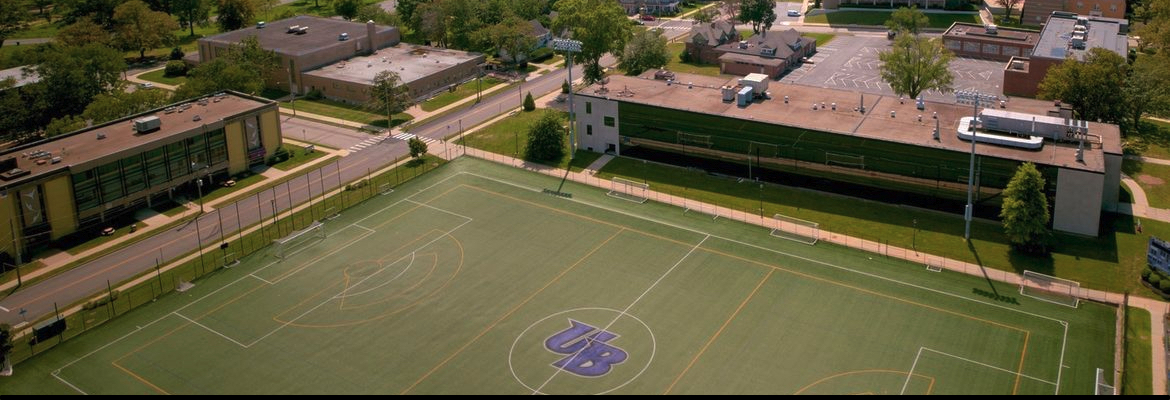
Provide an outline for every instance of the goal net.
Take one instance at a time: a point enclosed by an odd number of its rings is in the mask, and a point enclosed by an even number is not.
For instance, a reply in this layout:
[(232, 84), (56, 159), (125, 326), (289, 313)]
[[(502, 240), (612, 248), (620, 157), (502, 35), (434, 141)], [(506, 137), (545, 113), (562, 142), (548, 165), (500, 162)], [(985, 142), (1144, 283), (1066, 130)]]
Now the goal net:
[(757, 156), (767, 158), (776, 158), (780, 157), (780, 147), (775, 144), (766, 143), (751, 141), (749, 143), (748, 156)]
[(819, 223), (787, 216), (780, 214), (775, 214), (773, 218), (774, 220), (774, 227), (771, 232), (772, 236), (794, 241), (810, 245), (815, 245), (819, 240)]
[(1025, 296), (1052, 303), (1077, 308), (1079, 304), (1080, 283), (1040, 273), (1025, 270), (1021, 276), (1020, 293)]
[(690, 134), (682, 132), (678, 132), (678, 144), (692, 146), (696, 146), (710, 148), (713, 146), (712, 137), (709, 135)]
[(1117, 394), (1114, 386), (1108, 385), (1105, 379), (1105, 370), (1097, 367), (1096, 372), (1096, 376), (1095, 395), (1115, 395)]
[(273, 240), (271, 254), (278, 258), (283, 259), (294, 254), (299, 250), (307, 247), (325, 238), (326, 236), (323, 223), (315, 220), (309, 227), (293, 232), (282, 238)]
[(838, 166), (861, 169), (865, 169), (865, 160), (864, 156), (839, 153), (826, 152), (825, 155), (826, 165), (833, 166)]
[(606, 194), (612, 197), (634, 202), (641, 204), (647, 202), (647, 192), (650, 184), (637, 182), (626, 179), (616, 177), (611, 180), (611, 190)]

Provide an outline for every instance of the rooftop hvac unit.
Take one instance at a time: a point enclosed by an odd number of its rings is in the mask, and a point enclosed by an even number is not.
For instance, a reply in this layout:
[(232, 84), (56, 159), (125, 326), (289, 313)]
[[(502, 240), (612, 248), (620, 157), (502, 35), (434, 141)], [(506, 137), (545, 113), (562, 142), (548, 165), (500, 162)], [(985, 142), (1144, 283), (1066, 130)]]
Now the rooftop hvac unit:
[(748, 42), (746, 41), (740, 41), (739, 44), (739, 48), (742, 49), (747, 49), (748, 47)]
[(985, 26), (986, 30), (986, 33), (989, 34), (993, 35), (997, 34), (998, 29), (997, 25), (993, 24), (989, 24)]
[(156, 116), (148, 116), (150, 117), (145, 117), (134, 120), (134, 128), (136, 132), (140, 133), (144, 133), (153, 131), (161, 128), (161, 120)]

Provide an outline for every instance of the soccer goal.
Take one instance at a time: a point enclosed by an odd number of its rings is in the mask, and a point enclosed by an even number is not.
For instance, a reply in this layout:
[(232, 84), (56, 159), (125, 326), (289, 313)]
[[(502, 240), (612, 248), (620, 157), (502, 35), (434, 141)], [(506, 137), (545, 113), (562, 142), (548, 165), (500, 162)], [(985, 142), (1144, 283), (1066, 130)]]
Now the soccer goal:
[(678, 132), (678, 144), (710, 148), (713, 146), (712, 136), (708, 135), (689, 134), (682, 132)]
[(1105, 378), (1105, 370), (1097, 367), (1096, 372), (1096, 376), (1095, 395), (1117, 395), (1115, 387), (1107, 384)]
[(285, 237), (273, 240), (271, 251), (272, 255), (283, 260), (287, 257), (325, 238), (326, 234), (323, 223), (316, 221), (308, 227), (291, 233)]
[(379, 185), (378, 190), (381, 195), (387, 195), (392, 193), (395, 191), (394, 190), (390, 183), (387, 183)]
[(815, 245), (819, 240), (819, 223), (787, 216), (780, 214), (775, 214), (773, 218), (774, 220), (774, 227), (771, 232), (772, 236), (794, 241), (810, 245)]
[(1026, 270), (1021, 276), (1020, 293), (1025, 296), (1052, 303), (1077, 308), (1079, 304), (1080, 283), (1073, 281), (1031, 271)]
[(618, 177), (613, 177), (611, 183), (611, 189), (606, 195), (641, 204), (647, 202), (647, 192), (649, 188), (649, 184), (632, 181)]
[(854, 155), (839, 153), (825, 152), (826, 165), (833, 166), (839, 166), (860, 169), (865, 169), (865, 157), (860, 155)]
[(756, 156), (768, 158), (778, 158), (780, 155), (780, 146), (775, 144), (752, 141), (749, 143), (748, 156)]

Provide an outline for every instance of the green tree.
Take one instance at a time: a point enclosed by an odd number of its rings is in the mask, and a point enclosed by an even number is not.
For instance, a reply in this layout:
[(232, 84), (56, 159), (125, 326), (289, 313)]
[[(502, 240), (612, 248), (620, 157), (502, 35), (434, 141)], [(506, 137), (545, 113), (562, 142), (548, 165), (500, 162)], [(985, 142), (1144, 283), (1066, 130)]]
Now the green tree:
[(723, 15), (734, 21), (738, 16), (740, 14), (741, 2), (740, 0), (722, 0), (718, 6), (719, 12)]
[(57, 42), (69, 46), (83, 46), (87, 44), (95, 44), (108, 45), (112, 39), (110, 33), (105, 30), (90, 19), (84, 18), (59, 30), (55, 40)]
[(398, 74), (389, 70), (378, 72), (373, 81), (373, 85), (370, 90), (370, 99), (367, 105), (368, 108), (375, 111), (385, 112), (387, 117), (387, 126), (390, 127), (393, 120), (393, 115), (404, 111), (408, 108), (413, 105), (413, 99), (410, 94), (409, 88), (402, 82)]
[(52, 119), (44, 128), (43, 136), (49, 138), (76, 131), (85, 127), (87, 122), (81, 116), (66, 115), (59, 118)]
[(166, 13), (150, 10), (146, 4), (138, 0), (131, 0), (118, 6), (115, 10), (113, 21), (115, 29), (115, 41), (124, 50), (131, 51), (136, 50), (140, 52), (140, 59), (145, 59), (145, 50), (171, 45), (177, 40), (172, 32), (179, 29), (178, 23)]
[(81, 19), (88, 18), (92, 19), (96, 23), (104, 27), (110, 27), (114, 9), (124, 0), (58, 0), (56, 5), (63, 9), (63, 18), (65, 22), (71, 24)]
[(477, 39), (475, 33), (486, 26), (480, 19), (480, 0), (441, 0), (440, 4), (450, 22), (446, 24), (449, 35), (447, 39), (449, 46), (460, 49), (471, 50), (476, 42), (483, 42)]
[(77, 47), (52, 45), (46, 46), (38, 46), (44, 48), (34, 69), (42, 79), (38, 84), (45, 90), (38, 95), (44, 108), (36, 111), (43, 114), (42, 124), (47, 123), (49, 119), (63, 116), (80, 114), (96, 95), (116, 91), (122, 88), (122, 73), (127, 68), (120, 51), (96, 43)]
[(529, 22), (514, 16), (510, 16), (501, 22), (489, 28), (487, 36), (502, 57), (506, 57), (517, 63), (527, 59), (536, 43), (535, 37), (532, 36), (533, 28)]
[(131, 92), (121, 91), (98, 95), (86, 108), (82, 114), (82, 118), (91, 122), (96, 125), (127, 116), (151, 110), (170, 103), (171, 99), (171, 93), (164, 90), (138, 90)]
[(1122, 92), (1126, 101), (1126, 110), (1128, 117), (1130, 130), (1140, 127), (1141, 118), (1148, 114), (1163, 115), (1170, 113), (1170, 67), (1170, 54), (1158, 54), (1156, 55), (1140, 55), (1131, 66), (1129, 74)]
[(996, 3), (1001, 6), (1005, 9), (1004, 21), (1007, 22), (1011, 20), (1011, 16), (1013, 8), (1020, 4), (1024, 0), (995, 0)]
[(197, 25), (204, 26), (208, 24), (210, 20), (210, 14), (211, 4), (210, 0), (173, 0), (172, 8), (177, 15), (181, 24), (189, 28), (191, 37), (195, 36), (194, 27)]
[(38, 15), (44, 17), (47, 22), (52, 22), (52, 12), (46, 12), (46, 7), (52, 5), (54, 0), (32, 0), (32, 4), (38, 9)]
[(1002, 219), (1005, 232), (1013, 246), (1019, 250), (1031, 253), (1043, 253), (1047, 251), (1047, 241), (1050, 234), (1047, 226), (1050, 218), (1047, 199), (1044, 191), (1045, 187), (1045, 180), (1033, 163), (1024, 163), (1019, 167), (1003, 193), (1004, 197), (1000, 215)]
[(1158, 52), (1170, 52), (1170, 0), (1148, 0), (1134, 10), (1135, 16), (1144, 20), (1136, 29), (1136, 36), (1142, 37), (1139, 46), (1151, 48)]
[(244, 27), (250, 24), (254, 21), (256, 15), (257, 9), (256, 3), (252, 0), (218, 0), (218, 14), (216, 21), (222, 31), (226, 32), (236, 30)]
[(601, 57), (606, 53), (619, 51), (624, 48), (632, 33), (632, 29), (626, 18), (624, 9), (616, 2), (611, 0), (560, 0), (555, 5), (559, 13), (552, 24), (552, 32), (559, 32), (569, 30), (573, 39), (582, 42), (581, 51), (574, 54), (574, 60), (584, 65), (584, 80), (588, 83), (593, 83), (602, 79), (604, 75), (603, 69), (599, 62)]
[(623, 52), (618, 55), (619, 61), (619, 67), (629, 75), (637, 75), (646, 70), (660, 68), (667, 64), (670, 56), (667, 49), (667, 41), (659, 29), (645, 31), (635, 35), (626, 46)]
[(263, 49), (255, 36), (248, 36), (238, 44), (229, 48), (225, 55), (201, 64), (189, 71), (187, 81), (176, 90), (175, 99), (186, 99), (225, 90), (233, 90), (251, 94), (259, 93), (267, 82), (273, 80), (273, 76), (279, 69), (279, 57), (272, 51)]
[(0, 324), (0, 368), (3, 368), (9, 364), (7, 356), (13, 348), (11, 331), (12, 329), (10, 325), (6, 324)]
[(707, 8), (699, 11), (694, 14), (694, 20), (699, 23), (708, 23), (712, 22), (717, 15), (718, 12), (713, 8)]
[(897, 32), (907, 32), (916, 35), (929, 24), (929, 19), (922, 11), (917, 9), (916, 5), (908, 8), (904, 7), (899, 8), (892, 13), (890, 18), (884, 24), (891, 30)]
[(433, 45), (440, 47), (446, 47), (447, 43), (447, 27), (449, 20), (446, 12), (439, 2), (429, 2), (419, 4), (412, 14), (411, 25), (412, 29)]
[(358, 21), (368, 21), (372, 20), (381, 25), (392, 26), (399, 26), (403, 25), (403, 21), (399, 18), (399, 14), (387, 12), (379, 4), (369, 4), (361, 7), (358, 11), (355, 18)]
[(411, 157), (416, 159), (426, 154), (428, 149), (427, 144), (416, 136), (417, 137), (411, 137), (408, 141), (409, 152)]
[(1091, 121), (1118, 122), (1122, 119), (1125, 101), (1122, 91), (1127, 73), (1127, 64), (1125, 59), (1112, 51), (1102, 48), (1092, 48), (1084, 56), (1083, 61), (1079, 61), (1075, 58), (1068, 58), (1060, 64), (1051, 68), (1039, 85), (1038, 97), (1044, 99), (1054, 99), (1070, 105), (1078, 118)]
[(523, 110), (527, 112), (528, 111), (532, 111), (536, 109), (536, 105), (533, 97), (531, 93), (532, 92), (528, 92), (524, 100), (523, 105)]
[(333, 4), (334, 12), (346, 20), (353, 20), (356, 16), (362, 4), (362, 0), (335, 0)]
[(740, 0), (738, 19), (744, 23), (751, 23), (754, 34), (758, 34), (769, 29), (777, 18), (775, 11), (775, 2), (772, 0)]
[(24, 29), (31, 17), (28, 11), (28, 5), (21, 0), (5, 0), (0, 2), (0, 46), (2, 46), (4, 40), (12, 34)]
[(571, 90), (571, 86), (568, 81), (568, 79), (564, 80), (561, 88), (561, 92), (565, 94), (568, 94)]
[(413, 20), (415, 11), (419, 4), (428, 2), (428, 0), (398, 0), (396, 3), (396, 13), (405, 21), (409, 21)]
[(916, 35), (899, 35), (891, 49), (879, 52), (879, 58), (883, 64), (879, 67), (881, 77), (895, 93), (916, 99), (921, 92), (932, 89), (945, 92), (951, 90), (953, 76), (949, 69), (949, 63), (954, 57), (953, 53), (945, 49), (940, 39), (920, 37)]
[(527, 159), (535, 161), (554, 161), (559, 160), (564, 156), (565, 146), (565, 139), (564, 130), (562, 125), (563, 121), (555, 111), (545, 111), (528, 129), (528, 139), (525, 150)]

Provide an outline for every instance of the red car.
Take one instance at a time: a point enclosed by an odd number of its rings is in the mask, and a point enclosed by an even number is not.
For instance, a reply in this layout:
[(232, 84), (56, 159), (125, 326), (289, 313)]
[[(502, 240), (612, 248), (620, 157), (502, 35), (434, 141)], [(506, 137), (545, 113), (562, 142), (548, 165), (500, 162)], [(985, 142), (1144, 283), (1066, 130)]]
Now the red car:
[(644, 14), (642, 16), (641, 14), (641, 19), (645, 21), (655, 21), (656, 18), (652, 15)]

